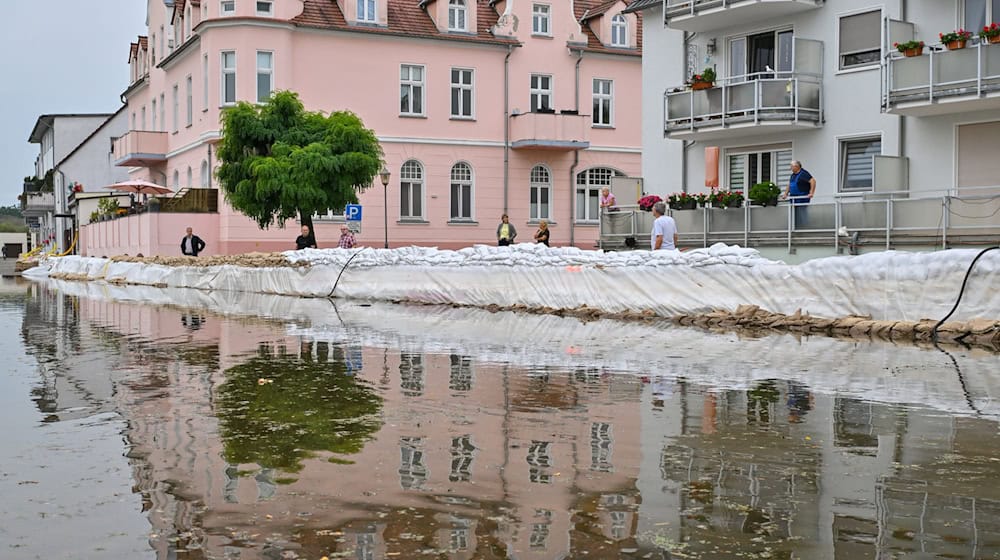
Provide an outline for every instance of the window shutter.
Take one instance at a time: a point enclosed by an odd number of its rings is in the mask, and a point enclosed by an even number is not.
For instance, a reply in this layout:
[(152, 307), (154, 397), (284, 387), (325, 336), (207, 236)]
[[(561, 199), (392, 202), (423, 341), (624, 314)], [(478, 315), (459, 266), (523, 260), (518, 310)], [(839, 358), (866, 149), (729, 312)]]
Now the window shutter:
[(844, 171), (843, 186), (844, 190), (865, 189), (871, 189), (873, 185), (873, 156), (881, 153), (881, 140), (861, 140), (863, 141), (845, 142), (844, 147)]
[(841, 55), (865, 51), (881, 50), (881, 12), (877, 10), (870, 12), (842, 17), (840, 23), (839, 51)]
[(731, 190), (742, 190), (745, 185), (745, 166), (746, 154), (732, 155), (728, 157), (728, 185)]

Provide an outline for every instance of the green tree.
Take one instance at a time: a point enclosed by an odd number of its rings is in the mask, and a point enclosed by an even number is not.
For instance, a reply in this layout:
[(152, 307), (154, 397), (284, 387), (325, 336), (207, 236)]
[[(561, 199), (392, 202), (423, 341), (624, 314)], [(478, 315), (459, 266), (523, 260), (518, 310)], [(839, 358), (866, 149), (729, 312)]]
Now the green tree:
[(330, 211), (341, 212), (347, 203), (357, 203), (357, 193), (371, 186), (382, 165), (382, 152), (374, 132), (366, 128), (359, 117), (348, 111), (338, 111), (327, 115), (306, 110), (295, 92), (280, 91), (274, 93), (265, 104), (258, 105), (242, 102), (224, 111), (222, 117), (223, 131), (218, 150), (220, 165), (217, 175), (228, 202), (236, 209), (255, 220), (264, 229), (275, 223), (283, 227), (286, 220), (298, 217), (303, 225), (312, 226), (312, 214)]

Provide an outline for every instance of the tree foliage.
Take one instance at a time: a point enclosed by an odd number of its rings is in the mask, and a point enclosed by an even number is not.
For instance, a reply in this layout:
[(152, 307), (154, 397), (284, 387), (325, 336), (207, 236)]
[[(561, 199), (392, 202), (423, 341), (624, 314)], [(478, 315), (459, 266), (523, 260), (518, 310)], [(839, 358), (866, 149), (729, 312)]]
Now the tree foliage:
[(314, 213), (341, 212), (347, 203), (357, 203), (357, 193), (369, 187), (382, 166), (382, 152), (374, 132), (366, 128), (358, 116), (346, 110), (328, 114), (306, 111), (297, 94), (288, 90), (273, 93), (266, 104), (258, 105), (242, 102), (223, 111), (223, 131), (218, 150), (220, 165), (217, 175), (228, 202), (235, 208), (253, 219), (263, 228), (299, 217), (303, 224), (312, 226), (311, 217)]

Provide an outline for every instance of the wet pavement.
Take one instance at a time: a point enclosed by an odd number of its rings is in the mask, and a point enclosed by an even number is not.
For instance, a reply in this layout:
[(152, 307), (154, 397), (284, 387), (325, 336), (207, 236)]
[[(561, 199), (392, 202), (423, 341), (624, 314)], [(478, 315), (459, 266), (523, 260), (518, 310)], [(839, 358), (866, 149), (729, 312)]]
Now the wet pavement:
[(260, 559), (381, 558), (592, 558), (1000, 558), (1000, 415), (993, 402), (1000, 378), (998, 355), (982, 351), (781, 336), (750, 338), (663, 325), (650, 326), (444, 308), (233, 295), (209, 300), (204, 293), (51, 282), (39, 284), (7, 281), (0, 285), (0, 347), (7, 362), (0, 379), (0, 559), (56, 558)]

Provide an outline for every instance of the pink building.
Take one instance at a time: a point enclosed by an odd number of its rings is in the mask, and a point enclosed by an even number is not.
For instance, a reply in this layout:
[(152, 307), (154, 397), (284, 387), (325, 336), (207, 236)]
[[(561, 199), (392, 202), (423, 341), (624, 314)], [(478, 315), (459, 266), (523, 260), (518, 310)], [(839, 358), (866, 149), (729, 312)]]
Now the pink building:
[[(636, 14), (622, 14), (629, 1), (573, 0), (149, 0), (149, 34), (130, 46), (131, 84), (126, 91), (130, 132), (115, 144), (116, 164), (129, 167), (132, 176), (166, 184), (182, 197), (193, 189), (215, 189), (213, 150), (220, 134), (220, 109), (239, 101), (261, 101), (278, 88), (296, 91), (310, 111), (352, 110), (380, 137), (391, 179), (384, 193), (379, 180), (360, 197), (364, 208), (360, 243), (381, 247), (387, 218), (391, 246), (416, 244), (455, 248), (477, 243), (494, 243), (499, 216), (506, 211), (519, 232), (518, 241), (530, 241), (540, 219), (550, 221), (553, 244), (592, 247), (597, 237), (598, 195), (614, 178), (640, 175), (640, 104), (635, 101), (641, 86), (641, 24)], [(132, 216), (136, 229), (170, 237), (131, 245), (137, 251), (177, 246), (188, 221), (197, 220), (209, 254), (290, 249), (296, 228), (263, 230), (229, 207), (219, 192), (217, 210), (204, 217), (175, 212)], [(83, 233), (83, 253), (112, 254), (118, 245), (94, 229)], [(316, 232), (322, 246), (336, 246), (338, 216), (320, 216)]]

